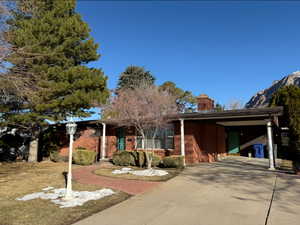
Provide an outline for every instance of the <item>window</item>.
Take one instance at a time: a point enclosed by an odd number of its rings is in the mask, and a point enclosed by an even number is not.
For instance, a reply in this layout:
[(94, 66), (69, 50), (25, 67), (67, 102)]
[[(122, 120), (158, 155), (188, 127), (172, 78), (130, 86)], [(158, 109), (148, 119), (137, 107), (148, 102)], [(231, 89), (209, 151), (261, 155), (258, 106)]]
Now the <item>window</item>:
[[(140, 149), (174, 149), (174, 127), (173, 125), (169, 125), (169, 126), (159, 129), (154, 140), (151, 138), (147, 138), (144, 140), (143, 141), (141, 136), (137, 136), (137, 148)], [(149, 131), (147, 131), (149, 137), (152, 137), (150, 129)]]

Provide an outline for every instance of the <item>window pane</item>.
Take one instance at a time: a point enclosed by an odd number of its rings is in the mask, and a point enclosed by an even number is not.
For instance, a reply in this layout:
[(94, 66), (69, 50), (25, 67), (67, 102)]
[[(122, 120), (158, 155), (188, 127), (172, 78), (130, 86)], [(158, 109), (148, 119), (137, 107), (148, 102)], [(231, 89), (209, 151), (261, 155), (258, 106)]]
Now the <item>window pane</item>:
[(155, 139), (155, 149), (162, 149), (163, 147), (162, 142), (163, 144), (163, 139)]
[[(144, 144), (145, 149), (174, 149), (174, 127), (173, 125), (169, 125), (169, 126), (162, 128), (157, 131), (155, 138), (153, 142), (152, 136), (154, 131), (154, 129), (149, 130), (146, 132), (148, 137), (148, 138), (145, 139)], [(142, 138), (141, 136), (137, 136), (137, 148), (142, 148)]]
[(166, 147), (164, 148), (169, 149), (174, 149), (174, 138), (172, 137), (168, 138), (170, 137), (166, 138)]
[(137, 148), (142, 148), (142, 138), (141, 137), (137, 137), (136, 139), (137, 143), (135, 144), (137, 144)]

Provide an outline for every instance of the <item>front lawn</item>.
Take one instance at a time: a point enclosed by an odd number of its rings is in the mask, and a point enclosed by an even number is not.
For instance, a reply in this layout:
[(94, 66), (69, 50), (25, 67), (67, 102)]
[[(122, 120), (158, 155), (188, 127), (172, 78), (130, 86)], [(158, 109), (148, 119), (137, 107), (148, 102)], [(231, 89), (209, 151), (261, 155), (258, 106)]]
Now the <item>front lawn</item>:
[[(115, 174), (111, 173), (115, 170), (118, 170), (123, 168), (125, 167), (116, 166), (111, 167), (113, 168), (102, 168), (94, 171), (95, 174), (97, 175), (115, 178), (128, 179), (133, 180), (152, 181), (165, 181), (170, 179), (178, 175), (182, 170), (183, 169), (176, 169), (170, 168), (164, 169), (158, 168), (159, 170), (163, 170), (168, 172), (168, 174), (163, 176), (139, 176), (131, 174)], [(131, 168), (134, 170), (145, 170), (145, 168), (133, 167), (128, 167)]]
[[(81, 206), (70, 208), (61, 208), (48, 200), (37, 199), (26, 201), (17, 201), (16, 198), (39, 191), (47, 186), (51, 186), (57, 188), (61, 188), (65, 187), (65, 182), (62, 173), (67, 170), (67, 163), (61, 163), (44, 162), (40, 163), (25, 163), (19, 162), (17, 163), (6, 163), (0, 165), (0, 225), (68, 225), (120, 202), (128, 198), (130, 196), (125, 193), (116, 191), (116, 194), (97, 200), (88, 202)], [(74, 182), (73, 183), (73, 190), (81, 190), (94, 191), (102, 188), (91, 185), (84, 185)]]

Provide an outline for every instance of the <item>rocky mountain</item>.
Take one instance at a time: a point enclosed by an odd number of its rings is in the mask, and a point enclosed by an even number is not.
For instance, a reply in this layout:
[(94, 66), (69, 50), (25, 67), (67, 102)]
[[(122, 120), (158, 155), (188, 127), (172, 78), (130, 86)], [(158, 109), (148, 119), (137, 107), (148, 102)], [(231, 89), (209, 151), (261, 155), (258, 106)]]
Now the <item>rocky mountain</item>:
[(268, 106), (273, 94), (280, 88), (285, 86), (292, 85), (296, 85), (300, 87), (300, 71), (297, 71), (293, 73), (284, 77), (280, 80), (278, 81), (274, 81), (272, 85), (268, 88), (261, 91), (260, 91), (255, 95), (246, 103), (245, 107), (248, 108), (260, 108)]

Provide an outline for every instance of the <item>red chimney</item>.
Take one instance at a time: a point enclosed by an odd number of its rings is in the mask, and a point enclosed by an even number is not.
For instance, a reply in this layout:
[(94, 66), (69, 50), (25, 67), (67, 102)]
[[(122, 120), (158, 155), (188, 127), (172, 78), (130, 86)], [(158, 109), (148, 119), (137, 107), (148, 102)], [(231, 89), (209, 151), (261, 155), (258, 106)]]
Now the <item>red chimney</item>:
[(210, 98), (205, 94), (201, 94), (197, 99), (198, 101), (198, 111), (212, 111), (214, 108), (214, 100), (213, 100)]

